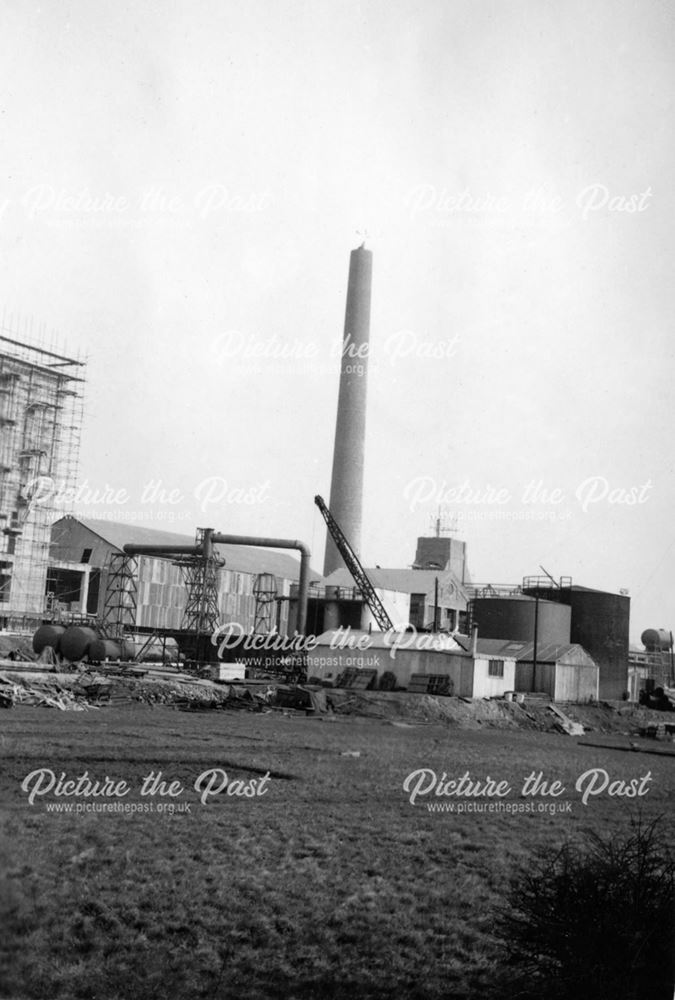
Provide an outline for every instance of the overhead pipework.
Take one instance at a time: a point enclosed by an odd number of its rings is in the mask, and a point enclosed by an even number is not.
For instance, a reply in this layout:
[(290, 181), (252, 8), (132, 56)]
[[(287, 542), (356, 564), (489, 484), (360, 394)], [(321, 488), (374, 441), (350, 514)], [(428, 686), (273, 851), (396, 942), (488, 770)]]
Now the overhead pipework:
[(233, 535), (216, 532), (212, 529), (204, 529), (201, 544), (192, 546), (186, 545), (124, 545), (124, 554), (131, 556), (141, 555), (168, 556), (195, 556), (207, 559), (212, 557), (214, 545), (222, 544), (269, 548), (292, 549), (300, 552), (300, 566), (298, 592), (297, 632), (302, 636), (306, 633), (310, 561), (311, 553), (309, 547), (301, 541), (279, 538)]
[(241, 536), (218, 533), (214, 533), (211, 537), (212, 544), (229, 544), (256, 547), (292, 549), (300, 552), (300, 568), (298, 590), (298, 601), (297, 632), (301, 635), (305, 635), (307, 624), (307, 616), (310, 562), (311, 553), (309, 547), (304, 543), (298, 540), (294, 540), (253, 536)]

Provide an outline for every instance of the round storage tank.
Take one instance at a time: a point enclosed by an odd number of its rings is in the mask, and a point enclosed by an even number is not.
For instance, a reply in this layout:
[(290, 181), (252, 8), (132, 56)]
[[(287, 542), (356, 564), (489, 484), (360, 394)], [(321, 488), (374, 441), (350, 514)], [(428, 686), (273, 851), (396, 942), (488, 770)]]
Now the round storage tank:
[[(159, 642), (155, 642), (143, 655), (143, 662), (163, 663), (164, 662), (176, 662), (179, 658), (179, 648), (174, 638), (167, 638)], [(129, 644), (130, 652), (130, 659), (136, 656), (142, 647), (142, 643), (138, 641)]]
[(91, 661), (98, 662), (102, 662), (107, 659), (112, 660), (119, 660), (122, 656), (122, 652), (120, 643), (114, 640), (97, 638), (90, 643), (88, 650), (88, 656)]
[(83, 659), (87, 654), (90, 646), (92, 642), (98, 639), (98, 635), (94, 629), (84, 626), (69, 626), (61, 638), (60, 647), (61, 654), (70, 662), (74, 662)]
[(671, 649), (672, 645), (672, 635), (669, 631), (662, 629), (647, 629), (642, 633), (641, 638), (642, 643), (648, 651), (666, 651)]
[(121, 640), (121, 659), (127, 661), (133, 661), (142, 647), (142, 644), (132, 639), (125, 638)]
[(535, 608), (538, 602), (537, 619), (537, 642), (540, 647), (549, 644), (570, 644), (571, 610), (569, 606), (545, 600), (536, 601), (532, 597), (520, 596), (476, 598), (472, 604), (472, 618), (478, 629), (479, 638), (499, 639), (529, 642), (534, 642)]
[(34, 652), (39, 655), (45, 648), (50, 647), (58, 651), (61, 638), (67, 629), (63, 626), (48, 624), (43, 624), (38, 628), (34, 634), (32, 642)]

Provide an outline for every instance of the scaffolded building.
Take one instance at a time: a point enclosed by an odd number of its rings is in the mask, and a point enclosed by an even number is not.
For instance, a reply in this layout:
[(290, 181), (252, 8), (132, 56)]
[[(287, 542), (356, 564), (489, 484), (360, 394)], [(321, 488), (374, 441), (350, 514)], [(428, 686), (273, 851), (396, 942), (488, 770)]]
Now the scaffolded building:
[(83, 408), (84, 362), (32, 344), (3, 320), (0, 336), (0, 627), (30, 627), (47, 612), (46, 586), (51, 524), (63, 511), (64, 500), (75, 489)]

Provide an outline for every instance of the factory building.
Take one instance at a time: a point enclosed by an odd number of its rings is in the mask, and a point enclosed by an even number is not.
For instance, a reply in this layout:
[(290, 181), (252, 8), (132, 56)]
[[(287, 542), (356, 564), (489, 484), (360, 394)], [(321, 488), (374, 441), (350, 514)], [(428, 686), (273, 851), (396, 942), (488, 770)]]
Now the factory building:
[(51, 525), (56, 516), (56, 504), (75, 486), (82, 416), (84, 375), (84, 362), (27, 343), (4, 321), (0, 343), (0, 628), (25, 628), (39, 622), (44, 613)]
[[(64, 516), (53, 525), (49, 564), (48, 583), (54, 614), (85, 615), (105, 619), (106, 597), (110, 592), (110, 574), (115, 557), (121, 557), (124, 545), (195, 545), (193, 537), (117, 522)], [(215, 554), (219, 565), (216, 578), (218, 619), (220, 623), (237, 622), (247, 632), (261, 629), (287, 631), (290, 588), (299, 580), (299, 563), (293, 556), (272, 550), (233, 545), (217, 545)], [(177, 561), (143, 554), (135, 562), (135, 627), (174, 630), (183, 627), (187, 598), (185, 569)]]
[[(420, 537), (417, 541), (417, 551), (413, 568), (367, 568), (366, 573), (394, 625), (409, 623), (417, 630), (466, 631), (469, 574), (466, 562), (466, 546), (464, 542), (450, 537)], [(314, 636), (339, 627), (370, 630), (378, 628), (370, 609), (348, 570), (342, 566), (311, 586), (308, 608), (308, 629)], [(430, 567), (421, 556), (431, 550), (434, 557)]]

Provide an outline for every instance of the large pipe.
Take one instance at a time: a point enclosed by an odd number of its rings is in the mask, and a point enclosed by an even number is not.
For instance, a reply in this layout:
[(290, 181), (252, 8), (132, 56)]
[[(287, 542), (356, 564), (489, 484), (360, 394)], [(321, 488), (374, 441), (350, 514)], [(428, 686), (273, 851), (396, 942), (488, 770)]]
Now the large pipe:
[[(368, 364), (372, 273), (372, 252), (363, 246), (351, 251), (342, 351), (341, 367), (329, 507), (357, 556), (361, 556), (361, 540)], [(343, 566), (344, 562), (332, 537), (328, 534), (325, 553), (324, 577)]]
[(140, 555), (150, 555), (159, 556), (164, 553), (171, 555), (178, 554), (195, 555), (199, 555), (203, 553), (203, 546), (175, 545), (146, 545), (128, 544), (123, 546), (124, 553), (131, 556)]
[(213, 533), (210, 540), (214, 544), (230, 544), (257, 547), (294, 549), (300, 551), (300, 570), (298, 592), (297, 632), (303, 636), (306, 630), (309, 587), (309, 572), (311, 552), (306, 544), (298, 540), (281, 539)]
[(212, 553), (213, 544), (225, 544), (271, 548), (289, 548), (300, 551), (300, 572), (298, 594), (297, 632), (303, 636), (306, 630), (308, 605), (310, 550), (306, 544), (297, 540), (281, 539), (224, 534), (215, 532), (211, 529), (205, 529), (203, 544), (194, 546), (184, 545), (139, 545), (129, 544), (122, 547), (126, 555), (202, 555), (207, 559)]

